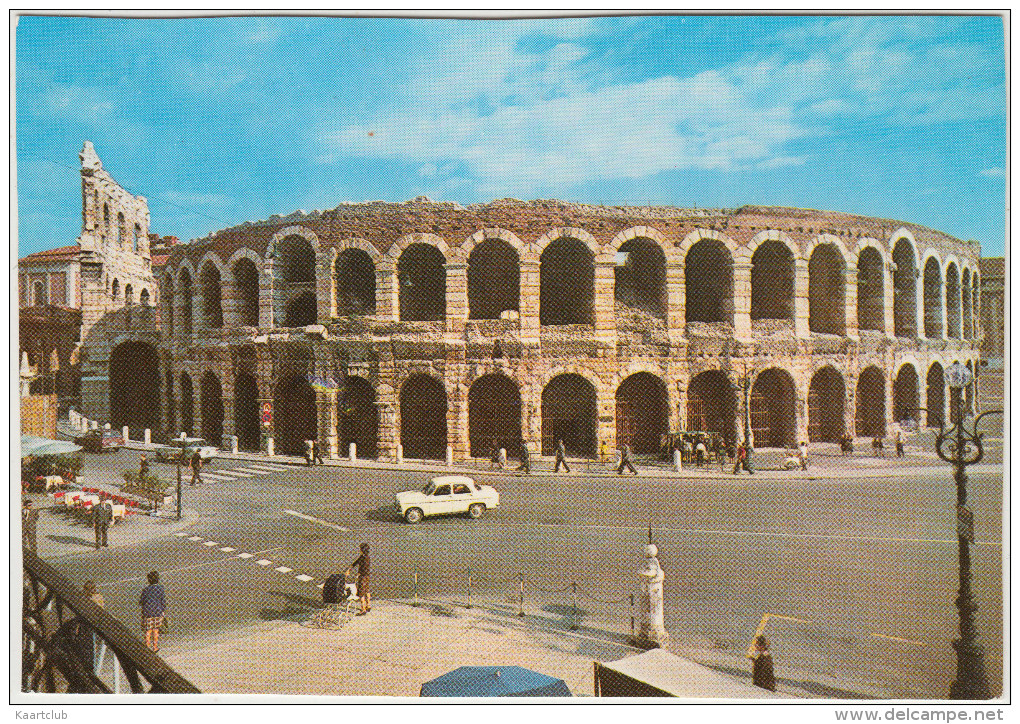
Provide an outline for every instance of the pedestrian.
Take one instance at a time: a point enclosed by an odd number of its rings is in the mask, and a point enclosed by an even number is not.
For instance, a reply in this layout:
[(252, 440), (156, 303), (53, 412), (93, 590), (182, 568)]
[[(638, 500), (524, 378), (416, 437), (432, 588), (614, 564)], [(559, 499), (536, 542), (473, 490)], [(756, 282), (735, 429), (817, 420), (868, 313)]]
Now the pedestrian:
[(500, 455), (500, 450), (497, 441), (493, 439), (490, 446), (490, 469), (496, 468), (503, 469), (503, 467)]
[(873, 453), (876, 457), (884, 457), (884, 444), (880, 436), (875, 436), (872, 441), (872, 445)]
[(316, 464), (320, 465), (324, 464), (323, 458), (321, 452), (321, 448), (318, 439), (313, 440), (313, 453), (314, 459)]
[(895, 445), (896, 455), (898, 459), (904, 457), (904, 444), (902, 439), (902, 435), (901, 431), (897, 431), (895, 439)]
[(748, 656), (752, 661), (752, 681), (755, 686), (771, 691), (776, 691), (773, 661), (769, 651), (766, 636), (759, 635), (755, 637), (753, 655)]
[(742, 441), (737, 447), (735, 457), (735, 463), (733, 469), (733, 474), (738, 476), (741, 466), (742, 466), (746, 456), (746, 449)]
[(27, 498), (23, 500), (22, 515), (22, 532), (23, 548), (29, 550), (32, 554), (37, 554), (37, 523), (39, 511), (33, 508), (32, 500)]
[(141, 607), (142, 627), (145, 633), (146, 645), (154, 652), (159, 652), (159, 633), (163, 624), (167, 607), (165, 597), (165, 592), (163, 586), (159, 584), (159, 573), (154, 570), (147, 574), (148, 585), (141, 593), (139, 603)]
[(754, 471), (752, 466), (753, 446), (749, 442), (745, 444), (745, 453), (743, 461), (743, 467), (749, 474), (753, 475)]
[(357, 615), (366, 615), (371, 609), (369, 581), (370, 568), (369, 545), (366, 541), (360, 544), (360, 555), (351, 565), (347, 570), (345, 575), (349, 575), (354, 568), (358, 567), (358, 575), (356, 585), (361, 608)]
[(608, 462), (608, 446), (606, 441), (602, 440), (600, 444), (599, 453), (600, 462), (603, 466)]
[(693, 456), (693, 446), (689, 437), (685, 435), (683, 438), (682, 449), (682, 458), (684, 463), (689, 464), (691, 463)]
[(143, 452), (140, 456), (139, 467), (139, 482), (141, 483), (148, 474), (149, 470), (149, 466), (146, 455)]
[(520, 447), (520, 464), (517, 469), (519, 471), (523, 470), (525, 474), (531, 475), (530, 456), (530, 452), (526, 441), (522, 441)]
[(696, 451), (697, 465), (700, 467), (704, 466), (707, 458), (707, 450), (703, 436), (699, 436), (697, 440)]
[(190, 460), (190, 464), (192, 471), (191, 486), (202, 483), (201, 474), (202, 461), (200, 453), (198, 449), (195, 449)]
[(314, 462), (314, 447), (315, 441), (309, 439), (305, 441), (305, 452), (306, 466), (312, 466)]
[(566, 461), (566, 453), (565, 446), (561, 438), (557, 443), (555, 450), (555, 466), (554, 473), (559, 472), (560, 465), (562, 464), (566, 472), (570, 473), (570, 469)]
[(800, 441), (798, 448), (798, 457), (803, 471), (808, 471), (808, 447), (806, 442)]
[[(84, 643), (88, 651), (91, 652), (91, 661), (94, 672), (98, 673), (102, 659), (101, 649), (105, 649), (105, 643), (92, 628), (86, 625), (81, 633), (86, 634)], [(94, 603), (101, 608), (105, 608), (105, 602), (94, 581), (88, 580), (83, 585), (83, 593)]]
[(109, 547), (108, 540), (108, 530), (112, 517), (112, 507), (108, 500), (92, 506), (92, 514), (95, 538), (95, 547), (97, 550), (101, 547)]
[(639, 474), (631, 461), (631, 454), (629, 445), (625, 444), (620, 449), (621, 454), (620, 461), (617, 471), (618, 475), (622, 475), (624, 468), (629, 469), (635, 475)]

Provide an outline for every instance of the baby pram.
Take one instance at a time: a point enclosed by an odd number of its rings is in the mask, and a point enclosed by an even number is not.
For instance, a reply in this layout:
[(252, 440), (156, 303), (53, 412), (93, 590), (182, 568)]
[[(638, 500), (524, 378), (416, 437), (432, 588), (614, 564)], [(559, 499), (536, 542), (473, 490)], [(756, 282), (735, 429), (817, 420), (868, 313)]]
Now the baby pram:
[(338, 629), (354, 617), (358, 604), (357, 585), (347, 581), (344, 574), (332, 574), (325, 580), (322, 590), (323, 607), (305, 624), (315, 628)]

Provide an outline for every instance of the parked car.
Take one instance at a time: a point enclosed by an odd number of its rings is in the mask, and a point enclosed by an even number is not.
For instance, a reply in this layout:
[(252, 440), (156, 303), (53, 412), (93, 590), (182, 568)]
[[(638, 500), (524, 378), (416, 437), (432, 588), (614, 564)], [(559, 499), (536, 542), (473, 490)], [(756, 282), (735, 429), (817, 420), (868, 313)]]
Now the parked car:
[(160, 462), (174, 463), (183, 452), (182, 462), (187, 465), (196, 449), (204, 463), (216, 457), (219, 451), (216, 447), (207, 445), (204, 438), (175, 438), (170, 440), (168, 445), (157, 446), (153, 451), (155, 459)]
[(110, 451), (115, 452), (121, 449), (124, 445), (124, 440), (120, 432), (110, 429), (94, 429), (74, 438), (74, 443), (81, 446), (85, 451), (99, 453), (105, 451)]
[(466, 513), (471, 519), (479, 519), (487, 510), (497, 508), (499, 504), (499, 493), (491, 486), (477, 484), (472, 478), (464, 476), (440, 476), (432, 479), (422, 490), (400, 492), (396, 494), (396, 509), (406, 522), (412, 524), (416, 523), (426, 516)]

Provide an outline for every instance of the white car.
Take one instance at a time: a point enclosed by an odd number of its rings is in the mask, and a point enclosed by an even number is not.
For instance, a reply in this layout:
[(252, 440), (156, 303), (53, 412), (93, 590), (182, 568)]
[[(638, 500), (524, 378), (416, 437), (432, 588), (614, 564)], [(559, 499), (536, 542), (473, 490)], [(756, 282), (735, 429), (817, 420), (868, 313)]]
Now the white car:
[(490, 486), (476, 484), (472, 478), (464, 476), (442, 476), (434, 478), (421, 490), (401, 492), (396, 494), (396, 509), (406, 522), (412, 524), (419, 522), (423, 517), (428, 516), (465, 513), (473, 519), (479, 518), (489, 509), (497, 509), (499, 502), (499, 493)]
[(204, 463), (216, 457), (219, 451), (216, 447), (207, 445), (204, 438), (172, 438), (168, 445), (155, 448), (154, 453), (157, 461), (174, 463), (181, 454), (181, 450), (183, 446), (184, 456), (182, 462), (190, 465), (190, 459), (196, 449)]

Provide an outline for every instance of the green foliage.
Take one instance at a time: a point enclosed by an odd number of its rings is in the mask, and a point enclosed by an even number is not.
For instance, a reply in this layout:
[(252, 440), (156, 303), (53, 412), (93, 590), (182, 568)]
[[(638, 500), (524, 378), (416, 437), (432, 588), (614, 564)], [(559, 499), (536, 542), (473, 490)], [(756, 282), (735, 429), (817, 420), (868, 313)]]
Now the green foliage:
[(33, 480), (36, 476), (57, 475), (63, 475), (67, 478), (71, 473), (76, 477), (80, 472), (83, 466), (83, 460), (80, 454), (75, 453), (56, 455), (48, 455), (22, 459), (22, 480)]
[(138, 472), (133, 470), (122, 473), (126, 483), (120, 487), (122, 491), (129, 494), (152, 499), (161, 500), (167, 493), (172, 484), (170, 481), (164, 481), (154, 475), (139, 477)]

